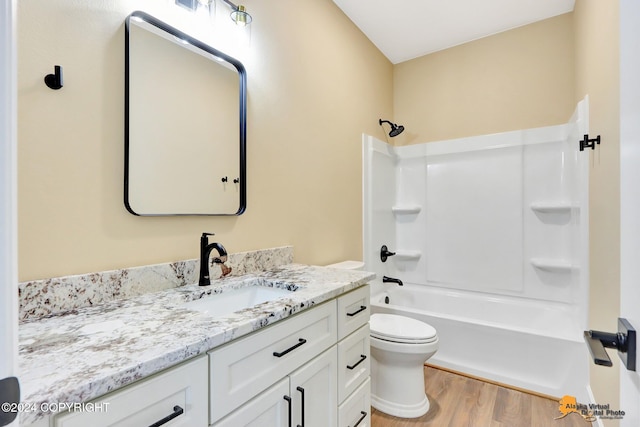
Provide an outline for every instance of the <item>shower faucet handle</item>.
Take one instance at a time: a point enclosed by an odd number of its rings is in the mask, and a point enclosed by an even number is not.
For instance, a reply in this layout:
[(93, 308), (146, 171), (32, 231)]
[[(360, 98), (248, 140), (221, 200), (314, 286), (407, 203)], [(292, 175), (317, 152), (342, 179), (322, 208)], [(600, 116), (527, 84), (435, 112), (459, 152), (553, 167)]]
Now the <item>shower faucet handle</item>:
[(383, 263), (387, 261), (387, 258), (393, 256), (397, 254), (395, 252), (391, 252), (389, 251), (387, 246), (386, 245), (382, 245), (380, 252), (380, 258)]

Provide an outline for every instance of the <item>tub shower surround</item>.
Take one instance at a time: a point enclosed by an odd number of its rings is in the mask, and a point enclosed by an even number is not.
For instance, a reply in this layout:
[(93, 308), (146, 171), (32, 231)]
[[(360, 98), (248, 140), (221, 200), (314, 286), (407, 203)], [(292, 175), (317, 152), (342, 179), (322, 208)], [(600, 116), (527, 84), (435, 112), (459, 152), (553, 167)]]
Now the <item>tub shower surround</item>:
[[(205, 288), (192, 284), (130, 298), (115, 300), (91, 307), (78, 308), (66, 313), (22, 322), (19, 329), (19, 359), (21, 375), (22, 401), (41, 409), (43, 403), (64, 402), (68, 403), (85, 402), (175, 365), (223, 344), (364, 285), (374, 278), (374, 273), (289, 264), (246, 275), (213, 280), (212, 285)], [(295, 291), (286, 297), (227, 315), (219, 316), (185, 308), (184, 303), (217, 293), (254, 284), (256, 280), (264, 285)], [(40, 411), (21, 413), (21, 425), (30, 425), (48, 414)], [(248, 266), (238, 266), (237, 270), (257, 268), (258, 262), (251, 261)]]
[[(199, 259), (181, 261), (78, 275), (23, 282), (19, 284), (19, 321), (35, 319), (45, 316), (60, 314), (90, 306), (197, 283), (199, 270)], [(263, 271), (293, 262), (293, 248), (289, 246), (230, 254), (226, 266), (231, 268), (230, 276), (236, 276)], [(221, 266), (210, 259), (211, 278), (222, 277)]]
[[(363, 139), (363, 217), (364, 259), (367, 270), (402, 280), (404, 287), (376, 282), (372, 284), (372, 302), (372, 312), (396, 313), (423, 320), (435, 327), (441, 339), (440, 350), (429, 362), (445, 367), (553, 396), (561, 396), (568, 393), (587, 401), (588, 360), (584, 356), (583, 330), (587, 329), (589, 276), (588, 214), (589, 153), (579, 151), (579, 142), (588, 132), (588, 97), (580, 102), (568, 123), (547, 127), (395, 147), (365, 135)], [(383, 263), (380, 255), (383, 244), (396, 254)]]

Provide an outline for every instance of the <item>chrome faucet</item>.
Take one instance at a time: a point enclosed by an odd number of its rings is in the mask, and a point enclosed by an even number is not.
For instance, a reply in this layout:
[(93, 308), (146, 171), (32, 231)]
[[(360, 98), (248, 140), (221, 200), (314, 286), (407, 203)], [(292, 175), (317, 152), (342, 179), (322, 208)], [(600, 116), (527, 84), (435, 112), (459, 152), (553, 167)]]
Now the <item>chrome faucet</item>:
[(382, 280), (384, 284), (385, 283), (391, 282), (392, 283), (396, 283), (400, 286), (403, 286), (403, 282), (399, 279), (383, 276)]
[(223, 245), (215, 242), (208, 244), (208, 236), (215, 235), (212, 233), (202, 233), (200, 240), (200, 265), (199, 286), (206, 286), (211, 285), (209, 269), (209, 257), (212, 250), (215, 248), (219, 256), (213, 259), (214, 263), (219, 264), (224, 264), (227, 260), (227, 252)]

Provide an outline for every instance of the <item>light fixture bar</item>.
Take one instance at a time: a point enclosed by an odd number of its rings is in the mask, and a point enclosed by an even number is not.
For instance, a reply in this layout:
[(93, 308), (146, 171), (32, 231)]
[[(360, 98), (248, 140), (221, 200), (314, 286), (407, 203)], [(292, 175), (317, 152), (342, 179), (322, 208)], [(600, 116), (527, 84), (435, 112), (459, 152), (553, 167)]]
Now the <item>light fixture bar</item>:
[(231, 7), (234, 11), (238, 10), (238, 6), (234, 4), (234, 3), (229, 0), (221, 0), (225, 3)]

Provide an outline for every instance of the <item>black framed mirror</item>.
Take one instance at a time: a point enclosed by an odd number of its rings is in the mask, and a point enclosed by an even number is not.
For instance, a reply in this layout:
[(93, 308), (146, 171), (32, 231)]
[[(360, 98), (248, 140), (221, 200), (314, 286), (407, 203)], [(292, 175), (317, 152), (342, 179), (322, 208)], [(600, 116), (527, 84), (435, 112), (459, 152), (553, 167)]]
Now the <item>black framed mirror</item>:
[(241, 62), (227, 55), (144, 12), (136, 11), (127, 17), (125, 26), (125, 148), (124, 204), (129, 213), (141, 216), (182, 215), (241, 215), (246, 207), (246, 71)]

